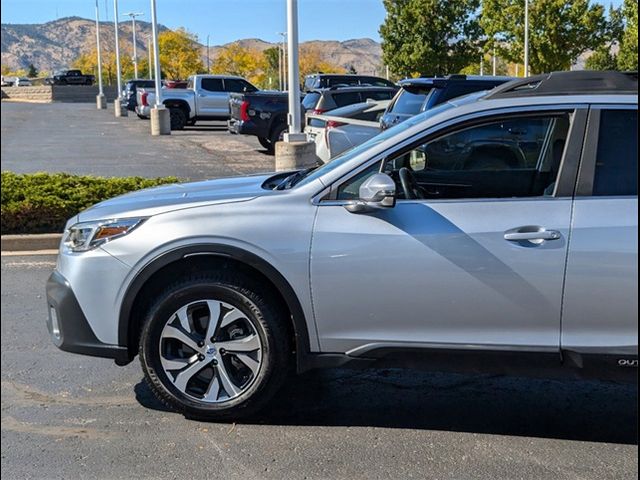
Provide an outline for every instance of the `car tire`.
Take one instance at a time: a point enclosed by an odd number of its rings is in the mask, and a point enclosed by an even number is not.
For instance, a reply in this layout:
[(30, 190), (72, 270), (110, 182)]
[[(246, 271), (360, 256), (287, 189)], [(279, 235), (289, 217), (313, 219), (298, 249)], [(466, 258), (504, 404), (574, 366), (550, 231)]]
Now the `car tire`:
[(169, 108), (170, 116), (170, 126), (171, 130), (183, 130), (187, 123), (187, 117), (184, 111), (180, 108)]
[[(267, 403), (284, 382), (292, 364), (286, 312), (279, 304), (271, 300), (273, 296), (248, 276), (227, 272), (219, 272), (182, 279), (167, 288), (148, 311), (140, 339), (139, 354), (146, 381), (157, 398), (168, 407), (190, 418), (206, 420), (237, 420), (255, 413)], [(210, 326), (208, 318), (217, 318), (216, 326)]]
[(261, 146), (265, 148), (266, 150), (271, 151), (273, 147), (269, 139), (268, 139), (264, 137), (258, 137), (258, 140)]
[(287, 123), (282, 125), (278, 125), (273, 131), (270, 138), (270, 144), (269, 153), (274, 153), (275, 145), (278, 141), (282, 141), (283, 134), (287, 131), (288, 127)]

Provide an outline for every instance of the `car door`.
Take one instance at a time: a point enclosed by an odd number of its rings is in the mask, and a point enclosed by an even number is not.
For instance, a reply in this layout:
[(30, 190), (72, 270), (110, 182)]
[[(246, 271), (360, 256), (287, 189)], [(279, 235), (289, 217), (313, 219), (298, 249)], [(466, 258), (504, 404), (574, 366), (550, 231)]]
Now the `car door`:
[[(457, 126), (419, 138), (412, 145), (389, 153), (334, 187), (329, 198), (319, 202), (311, 250), (311, 285), (319, 339), (323, 350), (356, 354), (378, 349), (409, 346), (499, 350), (506, 349), (559, 352), (561, 303), (574, 186), (586, 114), (580, 107), (551, 112), (522, 112), (462, 122)], [(358, 188), (365, 178), (381, 169), (397, 177), (398, 167), (412, 168), (428, 199), (403, 199), (400, 193), (395, 207), (357, 214), (345, 210), (344, 204), (358, 197)], [(505, 125), (519, 125), (519, 140), (506, 130), (501, 140), (495, 131)], [(445, 152), (451, 162), (447, 165), (444, 158), (425, 159), (425, 152)], [(505, 157), (519, 151), (518, 163)], [(498, 161), (491, 161), (491, 148)], [(493, 176), (493, 188), (486, 180)]]
[(592, 106), (575, 202), (570, 246), (568, 258), (562, 328), (562, 349), (583, 354), (611, 355), (610, 360), (623, 366), (633, 366), (633, 362), (623, 363), (637, 357), (638, 327), (638, 215), (637, 192), (638, 154), (638, 118), (637, 105), (617, 106)]
[(211, 78), (205, 77), (199, 79), (200, 83), (200, 87), (197, 91), (198, 116), (205, 117), (224, 117), (229, 115), (229, 109), (228, 94), (224, 90), (224, 86), (222, 78)]

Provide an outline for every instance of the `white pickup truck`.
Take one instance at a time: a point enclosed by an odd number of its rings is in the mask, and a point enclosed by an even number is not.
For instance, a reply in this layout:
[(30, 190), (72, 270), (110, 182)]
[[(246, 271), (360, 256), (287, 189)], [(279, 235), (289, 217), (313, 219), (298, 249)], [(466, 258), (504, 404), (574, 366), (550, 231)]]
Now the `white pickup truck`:
[[(170, 110), (171, 130), (183, 129), (186, 125), (193, 125), (200, 120), (226, 120), (230, 119), (229, 102), (229, 93), (252, 92), (259, 90), (242, 77), (223, 75), (211, 75), (204, 74), (189, 76), (186, 88), (162, 88), (162, 103)], [(155, 103), (155, 89), (138, 89), (136, 112), (140, 118), (146, 118), (150, 117), (150, 109)]]

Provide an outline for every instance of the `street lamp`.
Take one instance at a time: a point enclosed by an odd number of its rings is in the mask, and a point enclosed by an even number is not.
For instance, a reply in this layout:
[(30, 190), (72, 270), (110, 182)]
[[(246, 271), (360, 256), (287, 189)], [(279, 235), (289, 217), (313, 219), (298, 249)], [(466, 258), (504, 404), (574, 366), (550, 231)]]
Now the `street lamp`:
[(150, 117), (151, 135), (168, 135), (171, 133), (170, 124), (170, 116), (168, 111), (162, 101), (161, 77), (160, 68), (160, 61), (158, 41), (157, 28), (156, 0), (150, 0), (151, 6), (151, 14), (152, 32), (154, 56), (155, 104), (150, 112)]
[(206, 44), (207, 51), (206, 49), (207, 55), (207, 73), (209, 74), (211, 73), (210, 68), (210, 45), (209, 41), (210, 37), (208, 33), (207, 38), (207, 46)]
[(525, 0), (525, 8), (524, 31), (524, 77), (529, 77), (529, 13), (528, 9), (529, 5), (529, 0)]
[(135, 17), (144, 15), (142, 13), (138, 13), (130, 12), (123, 15), (124, 16), (128, 16), (131, 18), (132, 22), (133, 46), (133, 54), (134, 74), (134, 78), (138, 78), (137, 54), (136, 41), (136, 24)]
[(284, 139), (286, 143), (297, 142), (302, 142), (306, 141), (306, 135), (302, 133), (301, 124), (301, 115), (299, 74), (298, 51), (299, 46), (298, 39), (298, 23), (297, 0), (287, 0), (287, 13), (288, 69), (288, 104), (289, 108), (288, 119), (288, 133), (284, 133)]
[(96, 37), (97, 59), (98, 79), (99, 93), (96, 98), (96, 104), (98, 109), (106, 109), (106, 105), (105, 98), (103, 91), (102, 76), (101, 59), (100, 40), (99, 13), (98, 0), (95, 1), (96, 23)]
[(153, 79), (152, 60), (152, 36), (149, 36), (147, 40), (148, 60), (148, 76), (150, 80)]
[[(281, 46), (282, 54), (282, 89), (283, 91), (287, 89), (287, 59), (285, 42), (287, 36), (287, 32), (278, 32), (278, 35), (282, 36), (282, 42)], [(296, 29), (297, 27), (297, 18), (296, 20)]]
[(118, 14), (118, 1), (114, 0), (114, 18), (115, 40), (116, 67), (117, 83), (117, 96), (114, 102), (114, 113), (116, 117), (126, 116), (127, 114), (126, 108), (123, 113), (121, 109), (122, 86), (121, 83), (121, 66), (120, 62), (119, 39)]

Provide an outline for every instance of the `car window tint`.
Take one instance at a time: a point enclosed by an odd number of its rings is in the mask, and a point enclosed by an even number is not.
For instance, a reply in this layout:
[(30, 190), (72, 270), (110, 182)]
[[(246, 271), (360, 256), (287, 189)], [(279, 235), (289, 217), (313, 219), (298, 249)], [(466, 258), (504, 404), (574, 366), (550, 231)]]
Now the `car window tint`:
[(361, 84), (371, 85), (373, 86), (384, 87), (393, 86), (395, 85), (391, 82), (387, 80), (379, 78), (373, 77), (365, 77), (361, 79)]
[(638, 115), (637, 110), (603, 110), (601, 114), (593, 192), (595, 196), (610, 195), (637, 195), (638, 153)]
[(225, 91), (230, 92), (240, 93), (246, 91), (255, 91), (255, 89), (252, 85), (245, 81), (241, 79), (224, 79)]
[(372, 111), (367, 111), (361, 112), (353, 116), (352, 118), (369, 121), (377, 121), (382, 113), (383, 113), (383, 111), (377, 110), (370, 110)]
[(321, 95), (319, 92), (310, 92), (305, 95), (302, 102), (303, 107), (307, 110), (313, 110), (315, 107)]
[(222, 79), (218, 78), (203, 78), (201, 81), (201, 88), (208, 91), (215, 92), (220, 92), (224, 91), (223, 87), (223, 83)]
[(306, 78), (305, 81), (305, 90), (310, 90), (318, 86), (316, 84), (317, 79), (316, 77), (312, 77), (310, 78)]
[(337, 107), (340, 107), (352, 104), (362, 102), (359, 92), (343, 92), (339, 93), (333, 93), (333, 99)]
[(414, 171), (417, 181), (424, 188), (426, 198), (494, 198), (539, 196), (552, 194), (566, 142), (570, 122), (568, 116), (525, 117), (500, 120), (455, 131), (430, 141), (391, 160), (384, 170), (393, 173), (405, 166)]
[(415, 114), (419, 113), (420, 109), (426, 98), (426, 93), (413, 93), (403, 89), (394, 103), (390, 113), (415, 115)]
[(326, 86), (331, 87), (341, 85), (351, 85), (349, 86), (359, 85), (359, 80), (354, 77), (330, 77), (326, 79)]
[(361, 93), (362, 101), (365, 101), (369, 99), (374, 100), (387, 100), (391, 99), (395, 92), (391, 91), (384, 90), (380, 91), (366, 91)]

